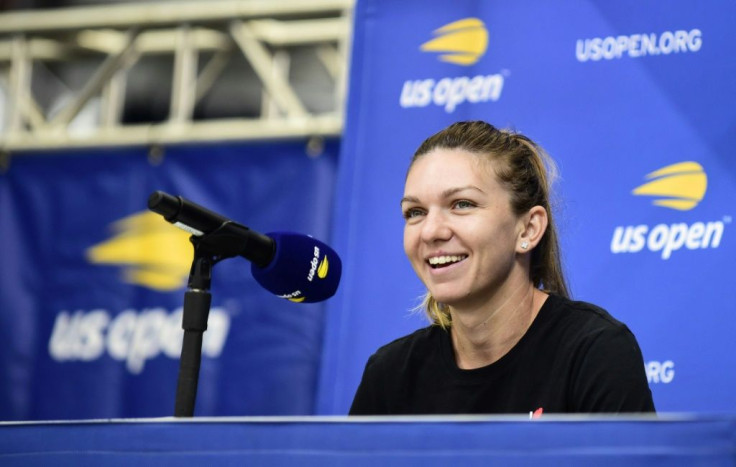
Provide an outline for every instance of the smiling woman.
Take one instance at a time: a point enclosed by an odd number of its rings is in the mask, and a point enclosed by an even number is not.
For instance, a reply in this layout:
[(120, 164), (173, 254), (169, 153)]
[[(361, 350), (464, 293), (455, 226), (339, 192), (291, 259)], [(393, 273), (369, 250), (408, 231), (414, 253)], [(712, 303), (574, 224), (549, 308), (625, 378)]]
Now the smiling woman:
[(477, 121), (456, 123), (424, 141), (411, 160), (401, 206), (405, 221), (404, 248), (413, 268), (428, 290), (424, 305), (432, 324), (379, 349), (369, 360), (351, 408), (351, 414), (513, 413), (651, 412), (655, 411), (638, 343), (627, 327), (593, 304), (571, 301), (562, 271), (557, 236), (550, 205), (548, 168), (554, 163), (529, 138)]

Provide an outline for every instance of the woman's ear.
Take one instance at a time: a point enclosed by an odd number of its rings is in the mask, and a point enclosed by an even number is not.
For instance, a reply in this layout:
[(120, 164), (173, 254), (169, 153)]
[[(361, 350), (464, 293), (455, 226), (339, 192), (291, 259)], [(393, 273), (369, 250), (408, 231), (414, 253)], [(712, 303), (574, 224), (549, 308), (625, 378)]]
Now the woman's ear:
[(517, 242), (517, 253), (524, 253), (532, 250), (539, 243), (545, 232), (548, 224), (548, 217), (545, 208), (541, 206), (534, 206), (520, 219), (521, 227)]

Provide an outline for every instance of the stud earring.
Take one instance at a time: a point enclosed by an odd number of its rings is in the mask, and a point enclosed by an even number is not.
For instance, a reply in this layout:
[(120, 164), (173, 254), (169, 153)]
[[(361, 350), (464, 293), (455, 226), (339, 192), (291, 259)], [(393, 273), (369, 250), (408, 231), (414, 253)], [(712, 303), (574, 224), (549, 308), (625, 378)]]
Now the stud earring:
[(529, 245), (527, 241), (523, 241), (520, 246), (521, 246), (521, 248), (525, 250), (527, 249)]

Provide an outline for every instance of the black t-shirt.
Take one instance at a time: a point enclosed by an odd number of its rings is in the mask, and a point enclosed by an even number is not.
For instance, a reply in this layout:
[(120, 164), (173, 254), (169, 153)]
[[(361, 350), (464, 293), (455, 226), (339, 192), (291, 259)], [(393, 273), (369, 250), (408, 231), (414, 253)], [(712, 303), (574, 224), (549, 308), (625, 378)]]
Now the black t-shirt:
[(435, 325), (424, 328), (381, 347), (368, 361), (350, 411), (351, 415), (446, 414), (541, 413), (620, 413), (651, 412), (655, 410), (645, 373), (642, 355), (634, 336), (628, 328), (597, 306), (550, 295), (526, 333), (510, 351), (496, 362), (478, 369), (464, 370), (457, 367), (449, 331)]

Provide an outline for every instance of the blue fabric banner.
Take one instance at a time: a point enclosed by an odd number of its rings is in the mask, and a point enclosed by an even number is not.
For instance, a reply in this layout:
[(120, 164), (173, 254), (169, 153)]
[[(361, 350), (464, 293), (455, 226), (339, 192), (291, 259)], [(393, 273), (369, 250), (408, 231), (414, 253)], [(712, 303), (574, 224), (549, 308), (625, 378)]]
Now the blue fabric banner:
[[(328, 141), (321, 155), (310, 158), (302, 141), (289, 143), (187, 145), (156, 148), (89, 149), (13, 156), (9, 170), (0, 176), (0, 386), (0, 420), (172, 416), (173, 412), (181, 341), (181, 313), (186, 282), (193, 257), (188, 234), (147, 209), (147, 198), (155, 189), (182, 196), (260, 232), (293, 231), (328, 241), (338, 141)], [(195, 415), (301, 415), (313, 413), (322, 342), (323, 304), (296, 304), (273, 296), (259, 286), (250, 275), (250, 264), (243, 258), (231, 258), (215, 265), (211, 286), (212, 302), (205, 339)]]
[(404, 257), (399, 203), (410, 156), (426, 137), (457, 120), (479, 119), (524, 133), (542, 145), (559, 164), (557, 216), (563, 244), (564, 260), (574, 297), (601, 305), (629, 326), (639, 339), (657, 408), (664, 411), (736, 411), (736, 378), (726, 369), (736, 367), (731, 335), (736, 307), (728, 284), (736, 251), (733, 201), (736, 197), (735, 124), (736, 67), (732, 20), (736, 15), (736, 3), (709, 1), (560, 1), (556, 2), (459, 0), (451, 2), (360, 0), (357, 6), (347, 125), (341, 153), (334, 241), (346, 258), (341, 289), (329, 306), (319, 407), (321, 413), (346, 413), (367, 359), (378, 347), (427, 323), (409, 312), (424, 291)]

